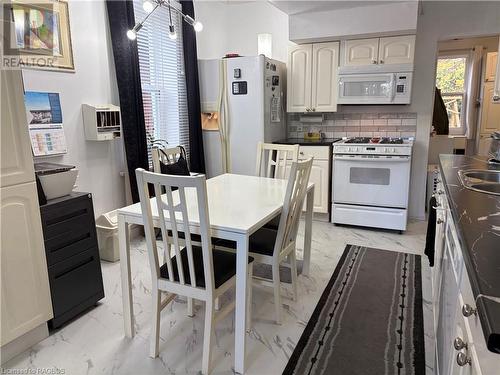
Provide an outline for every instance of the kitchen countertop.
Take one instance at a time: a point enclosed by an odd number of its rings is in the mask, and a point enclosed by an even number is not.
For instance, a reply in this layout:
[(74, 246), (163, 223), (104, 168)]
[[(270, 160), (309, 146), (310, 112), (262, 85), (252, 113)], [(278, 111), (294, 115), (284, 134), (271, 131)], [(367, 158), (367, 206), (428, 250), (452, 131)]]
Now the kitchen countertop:
[(489, 349), (494, 352), (500, 353), (500, 196), (473, 191), (462, 186), (457, 172), (462, 169), (481, 169), (500, 170), (500, 166), (490, 165), (486, 162), (487, 158), (478, 156), (470, 157), (459, 155), (440, 155), (440, 167), (450, 209), (455, 223), (463, 253), (465, 266), (467, 270), (486, 341)]
[(304, 146), (332, 146), (333, 143), (341, 140), (341, 138), (325, 138), (313, 140), (308, 140), (301, 138), (289, 138), (277, 141), (273, 143), (280, 144), (298, 144)]

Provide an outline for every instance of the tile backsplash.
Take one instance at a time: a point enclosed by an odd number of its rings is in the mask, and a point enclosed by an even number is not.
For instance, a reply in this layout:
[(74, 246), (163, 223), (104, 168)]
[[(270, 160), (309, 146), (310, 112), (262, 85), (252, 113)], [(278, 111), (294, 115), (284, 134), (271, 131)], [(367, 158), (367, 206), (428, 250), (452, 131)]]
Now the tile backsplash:
[[(287, 114), (288, 126), (288, 138), (303, 138), (304, 134), (310, 131), (316, 132), (319, 131), (323, 132), (326, 138), (351, 137), (355, 136), (376, 137), (415, 137), (417, 121), (417, 113), (403, 113), (314, 113), (310, 114), (290, 113)], [(319, 122), (313, 123), (306, 121), (309, 116), (317, 117), (322, 116)]]

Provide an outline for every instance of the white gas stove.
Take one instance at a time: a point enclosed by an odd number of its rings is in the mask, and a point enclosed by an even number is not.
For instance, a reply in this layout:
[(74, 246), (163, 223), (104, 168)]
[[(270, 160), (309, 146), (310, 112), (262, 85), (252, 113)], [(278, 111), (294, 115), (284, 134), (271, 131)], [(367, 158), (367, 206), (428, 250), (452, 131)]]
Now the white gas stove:
[(411, 160), (413, 140), (405, 138), (369, 138), (357, 137), (344, 139), (333, 144), (332, 202), (332, 222), (336, 224), (346, 224), (391, 229), (402, 231), (406, 229)]

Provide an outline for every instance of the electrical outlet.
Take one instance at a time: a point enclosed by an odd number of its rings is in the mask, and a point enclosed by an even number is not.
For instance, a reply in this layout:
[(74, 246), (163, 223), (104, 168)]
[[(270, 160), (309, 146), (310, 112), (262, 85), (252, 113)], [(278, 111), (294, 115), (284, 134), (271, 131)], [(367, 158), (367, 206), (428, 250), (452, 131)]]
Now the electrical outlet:
[(295, 128), (297, 128), (297, 132), (302, 132), (303, 130), (303, 126), (301, 125), (299, 125)]

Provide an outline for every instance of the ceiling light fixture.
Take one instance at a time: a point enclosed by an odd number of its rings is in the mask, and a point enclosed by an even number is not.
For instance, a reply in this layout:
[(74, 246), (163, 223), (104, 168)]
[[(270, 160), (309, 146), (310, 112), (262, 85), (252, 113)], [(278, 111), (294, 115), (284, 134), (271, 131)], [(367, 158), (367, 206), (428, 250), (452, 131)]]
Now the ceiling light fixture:
[(144, 19), (136, 24), (133, 29), (128, 30), (126, 34), (130, 40), (135, 40), (139, 31), (143, 26), (147, 19), (160, 7), (167, 7), (169, 12), (169, 38), (173, 40), (177, 39), (177, 34), (174, 26), (172, 20), (171, 12), (174, 11), (181, 15), (185, 22), (192, 26), (195, 31), (199, 32), (203, 30), (203, 24), (190, 16), (185, 14), (179, 9), (175, 6), (170, 3), (170, 0), (145, 0), (143, 4), (143, 8), (147, 14)]

